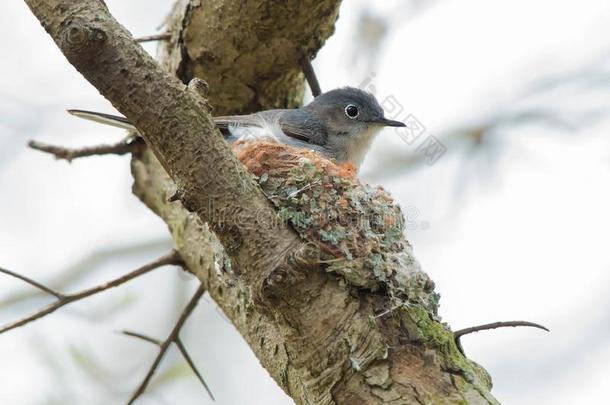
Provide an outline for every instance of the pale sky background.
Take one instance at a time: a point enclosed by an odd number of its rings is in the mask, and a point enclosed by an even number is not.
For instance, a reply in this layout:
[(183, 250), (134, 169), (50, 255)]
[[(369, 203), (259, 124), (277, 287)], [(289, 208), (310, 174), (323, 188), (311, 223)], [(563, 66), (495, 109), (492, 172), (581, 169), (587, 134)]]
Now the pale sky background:
[[(435, 281), (442, 296), (440, 314), (454, 329), (495, 321), (521, 319), (539, 322), (551, 328), (551, 333), (525, 328), (482, 332), (462, 339), (467, 355), (490, 371), (494, 381), (493, 394), (504, 404), (568, 405), (605, 403), (610, 375), (610, 321), (608, 233), (610, 226), (610, 131), (608, 85), (610, 81), (610, 3), (606, 1), (384, 1), (346, 0), (335, 33), (314, 63), (323, 89), (362, 84), (370, 77), (381, 101), (390, 96), (404, 108), (399, 120), (412, 113), (427, 129), (423, 137), (434, 134), (448, 150), (432, 167), (416, 159), (418, 142), (409, 146), (392, 129), (380, 134), (361, 172), (364, 180), (385, 186), (414, 218), (414, 228), (406, 232), (423, 267)], [(0, 265), (57, 286), (62, 273), (82, 270), (83, 274), (64, 288), (70, 292), (117, 276), (165, 253), (172, 245), (165, 225), (131, 194), (128, 157), (96, 157), (67, 164), (26, 148), (28, 138), (72, 146), (113, 142), (122, 136), (121, 131), (79, 120), (64, 113), (66, 108), (82, 108), (112, 112), (110, 105), (68, 64), (22, 1), (0, 4), (0, 47), (4, 53), (0, 74)], [(0, 336), (0, 404), (103, 404), (124, 402), (139, 383), (156, 354), (156, 347), (115, 333), (126, 328), (164, 339), (197, 283), (169, 266), (118, 289), (67, 307), (38, 322)], [(262, 368), (245, 343), (208, 298), (197, 307), (182, 337), (220, 404), (292, 404)], [(174, 350), (140, 404), (191, 404), (212, 403)], [(106, 0), (112, 14), (136, 36), (153, 34), (173, 1)], [(49, 302), (49, 297), (12, 302), (16, 294), (32, 291), (28, 285), (0, 276), (0, 324), (11, 321)], [(477, 148), (462, 135), (465, 129), (489, 124), (493, 127)]]

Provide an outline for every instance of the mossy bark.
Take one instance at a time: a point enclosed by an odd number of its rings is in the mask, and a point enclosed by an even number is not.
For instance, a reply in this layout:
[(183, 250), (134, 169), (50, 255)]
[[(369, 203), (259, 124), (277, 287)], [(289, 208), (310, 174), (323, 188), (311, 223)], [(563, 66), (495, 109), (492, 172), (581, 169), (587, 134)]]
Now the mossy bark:
[[(410, 404), (497, 403), (489, 393), (490, 379), (480, 367), (463, 357), (456, 348), (451, 331), (420, 305), (404, 305), (383, 316), (375, 316), (391, 307), (391, 291), (384, 289), (375, 292), (349, 284), (344, 278), (311, 265), (301, 239), (288, 227), (269, 230), (257, 223), (259, 213), (273, 214), (274, 210), (250, 175), (244, 170), (214, 127), (202, 96), (185, 88), (174, 76), (185, 82), (196, 75), (210, 83), (209, 100), (218, 114), (247, 112), (263, 108), (296, 106), (302, 101), (303, 81), (297, 61), (301, 55), (313, 55), (332, 32), (340, 0), (271, 1), (267, 0), (181, 0), (167, 22), (173, 38), (160, 49), (161, 69), (133, 40), (130, 34), (114, 21), (101, 1), (95, 0), (25, 0), (68, 59), (94, 86), (140, 129), (149, 149), (133, 157), (134, 193), (165, 221), (189, 270), (196, 274), (281, 388), (299, 404)], [(168, 202), (168, 198), (178, 191), (182, 202)]]

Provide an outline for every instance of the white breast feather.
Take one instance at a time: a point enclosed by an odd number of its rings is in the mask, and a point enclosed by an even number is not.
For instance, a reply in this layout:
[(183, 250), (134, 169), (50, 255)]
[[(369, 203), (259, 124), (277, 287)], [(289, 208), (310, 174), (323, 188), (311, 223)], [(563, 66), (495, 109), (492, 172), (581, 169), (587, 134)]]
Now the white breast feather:
[(367, 130), (367, 131), (354, 139), (352, 139), (345, 143), (347, 160), (356, 166), (356, 168), (359, 168), (363, 161), (365, 156), (369, 149), (373, 139), (378, 132), (382, 129), (380, 126), (372, 125)]

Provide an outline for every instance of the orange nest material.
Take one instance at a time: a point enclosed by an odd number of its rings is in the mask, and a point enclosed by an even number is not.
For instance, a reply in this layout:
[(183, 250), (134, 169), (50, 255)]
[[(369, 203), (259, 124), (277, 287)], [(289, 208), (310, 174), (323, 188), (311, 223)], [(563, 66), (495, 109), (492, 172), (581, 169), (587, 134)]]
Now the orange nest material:
[(259, 176), (272, 170), (283, 170), (298, 166), (300, 161), (304, 158), (308, 159), (315, 165), (323, 170), (329, 175), (338, 176), (355, 180), (357, 171), (353, 164), (349, 163), (337, 163), (326, 158), (314, 151), (266, 141), (238, 141), (232, 144), (233, 150), (238, 158), (249, 170), (252, 173)]

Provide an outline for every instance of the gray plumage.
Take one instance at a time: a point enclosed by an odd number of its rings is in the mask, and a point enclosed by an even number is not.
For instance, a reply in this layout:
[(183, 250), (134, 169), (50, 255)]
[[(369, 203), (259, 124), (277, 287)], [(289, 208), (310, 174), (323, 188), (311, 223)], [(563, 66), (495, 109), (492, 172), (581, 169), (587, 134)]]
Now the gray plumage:
[[(281, 109), (267, 110), (247, 115), (214, 117), (214, 121), (229, 143), (239, 139), (258, 139), (265, 138), (293, 146), (313, 149), (340, 162), (350, 162), (358, 168), (361, 164), (375, 135), (385, 126), (403, 127), (404, 123), (385, 119), (383, 110), (373, 95), (357, 88), (345, 87), (321, 94), (306, 106), (296, 109)], [(82, 110), (68, 110), (73, 115), (105, 124), (136, 131), (138, 130), (124, 117)]]

